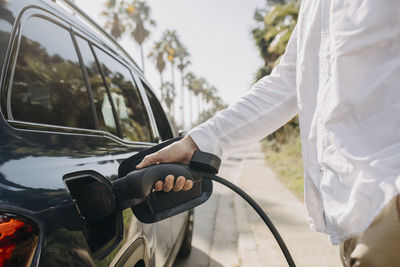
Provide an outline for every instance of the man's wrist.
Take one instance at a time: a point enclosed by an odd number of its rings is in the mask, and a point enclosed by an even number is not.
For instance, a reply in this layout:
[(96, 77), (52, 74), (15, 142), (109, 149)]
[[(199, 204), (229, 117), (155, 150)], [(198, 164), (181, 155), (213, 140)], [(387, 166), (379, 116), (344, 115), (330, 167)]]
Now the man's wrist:
[(186, 143), (190, 149), (191, 151), (192, 149), (194, 153), (195, 150), (199, 150), (198, 146), (196, 144), (192, 138), (191, 139), (190, 135), (186, 135), (183, 139), (182, 141)]
[(193, 155), (196, 150), (199, 150), (198, 146), (196, 144), (192, 138), (188, 135), (186, 135), (182, 140), (184, 146), (186, 151), (186, 158), (189, 162), (190, 161)]

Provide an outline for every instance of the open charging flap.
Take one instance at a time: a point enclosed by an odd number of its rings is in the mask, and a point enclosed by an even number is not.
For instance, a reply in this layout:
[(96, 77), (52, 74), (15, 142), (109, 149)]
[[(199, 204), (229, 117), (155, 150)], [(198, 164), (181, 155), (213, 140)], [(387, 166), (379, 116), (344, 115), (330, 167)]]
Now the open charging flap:
[[(210, 167), (205, 165), (201, 166), (201, 162), (197, 162), (196, 159), (205, 162), (199, 155), (193, 157), (190, 166), (185, 166), (181, 164), (161, 164), (149, 167), (146, 175), (143, 174), (142, 182), (136, 182), (136, 184), (131, 186), (131, 189), (140, 187), (140, 191), (136, 194), (140, 199), (134, 200), (131, 207), (134, 214), (141, 222), (148, 223), (153, 223), (173, 216), (193, 208), (203, 203), (208, 200), (212, 193), (213, 187), (212, 181), (203, 179), (200, 172), (193, 171), (197, 168), (198, 170)], [(142, 161), (144, 157), (157, 151), (183, 138), (179, 137), (167, 141), (140, 152), (125, 160), (121, 163), (118, 171), (120, 177), (126, 177), (131, 181), (140, 179), (132, 179), (131, 176), (138, 172), (135, 167)], [(145, 193), (148, 189), (144, 190), (143, 188), (153, 187), (155, 182), (163, 179), (170, 174), (174, 175), (176, 178), (181, 175), (193, 181), (193, 188), (187, 191), (173, 192), (157, 192), (152, 189), (150, 194)], [(209, 162), (216, 168), (217, 173), (220, 161), (217, 157)], [(120, 186), (118, 190), (124, 190), (127, 186)], [(123, 193), (118, 194), (123, 196)]]

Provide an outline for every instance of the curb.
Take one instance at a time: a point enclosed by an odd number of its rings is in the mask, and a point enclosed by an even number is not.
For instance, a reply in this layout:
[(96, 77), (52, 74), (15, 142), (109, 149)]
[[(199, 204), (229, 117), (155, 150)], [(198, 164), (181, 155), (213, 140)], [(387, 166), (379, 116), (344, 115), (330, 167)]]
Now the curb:
[[(245, 202), (239, 195), (235, 194), (234, 197), (234, 206), (235, 216), (238, 234), (238, 242), (237, 249), (239, 261), (239, 266), (250, 266), (255, 267), (262, 266), (261, 261), (259, 257), (258, 250), (258, 244), (250, 227), (246, 213)], [(245, 157), (240, 164), (239, 175), (235, 176), (232, 182), (238, 186), (240, 186), (240, 178), (242, 174), (243, 165), (245, 164), (246, 160)]]

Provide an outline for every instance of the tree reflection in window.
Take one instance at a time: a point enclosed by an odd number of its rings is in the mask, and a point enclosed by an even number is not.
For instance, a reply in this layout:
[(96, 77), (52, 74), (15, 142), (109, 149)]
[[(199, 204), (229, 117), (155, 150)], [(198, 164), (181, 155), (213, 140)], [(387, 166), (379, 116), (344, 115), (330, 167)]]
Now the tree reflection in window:
[(174, 137), (172, 130), (166, 115), (165, 114), (160, 103), (159, 102), (157, 98), (147, 85), (143, 83), (146, 93), (148, 99), (155, 119), (160, 136), (163, 141), (170, 139)]
[(79, 62), (69, 31), (49, 21), (32, 16), (27, 22), (23, 30), (22, 37), (17, 59), (11, 94), (11, 118), (15, 120), (73, 127), (93, 129), (94, 125), (88, 94)]
[(87, 41), (83, 39), (78, 36), (75, 37), (77, 41), (87, 73), (93, 94), (93, 98), (97, 114), (98, 121), (98, 125), (99, 129), (106, 131), (118, 136), (118, 133), (113, 113), (111, 104), (108, 98), (107, 91), (100, 72), (97, 65), (95, 58)]
[[(96, 47), (95, 48), (95, 52), (99, 60), (105, 76), (107, 84), (110, 90), (112, 100), (114, 104), (120, 124), (121, 132), (125, 140), (151, 142), (152, 140), (149, 121), (144, 105), (139, 95), (138, 89), (134, 84), (131, 73), (128, 68), (123, 65), (106, 53)], [(107, 107), (109, 104), (108, 100), (104, 100), (102, 105)]]

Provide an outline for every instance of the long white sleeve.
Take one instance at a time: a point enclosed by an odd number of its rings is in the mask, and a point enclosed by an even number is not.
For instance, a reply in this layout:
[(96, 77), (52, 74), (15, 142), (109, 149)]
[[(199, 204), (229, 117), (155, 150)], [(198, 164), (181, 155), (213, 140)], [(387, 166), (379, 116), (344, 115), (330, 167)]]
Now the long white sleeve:
[(364, 231), (392, 198), (400, 194), (400, 38), (400, 0), (382, 0), (324, 1), (302, 0), (297, 25), (280, 65), (275, 68), (271, 75), (262, 79), (239, 101), (207, 122), (188, 132), (201, 150), (220, 155), (228, 149), (248, 144), (269, 134), (285, 123), (298, 112), (299, 116), (304, 168), (305, 202), (312, 228), (329, 234), (332, 243), (337, 244)]
[(224, 150), (229, 149), (233, 149), (257, 141), (278, 129), (293, 117), (297, 113), (296, 94), (296, 58), (297, 26), (293, 32), (288, 44), (287, 49), (281, 60), (279, 65), (275, 67), (271, 74), (258, 81), (247, 94), (229, 108), (218, 113), (211, 119), (188, 132), (200, 150), (222, 156)]

